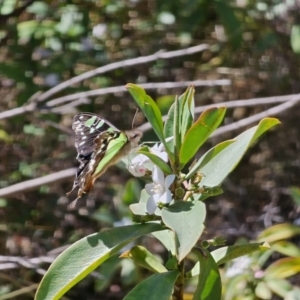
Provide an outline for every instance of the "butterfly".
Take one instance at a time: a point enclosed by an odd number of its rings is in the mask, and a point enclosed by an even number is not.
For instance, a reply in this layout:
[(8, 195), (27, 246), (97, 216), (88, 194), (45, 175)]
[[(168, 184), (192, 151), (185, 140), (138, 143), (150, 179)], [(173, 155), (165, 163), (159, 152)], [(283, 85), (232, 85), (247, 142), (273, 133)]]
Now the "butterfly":
[(132, 149), (136, 148), (142, 136), (142, 132), (138, 130), (128, 131), (121, 131), (105, 119), (95, 114), (89, 113), (80, 113), (74, 116), (72, 126), (75, 133), (75, 145), (78, 154), (76, 159), (80, 162), (71, 191), (67, 193), (68, 197), (76, 187), (79, 187), (77, 197), (70, 205), (70, 207), (75, 207), (77, 200), (82, 197), (82, 195), (89, 192), (92, 188), (96, 179), (105, 173), (108, 168), (119, 161), (123, 157), (130, 153)]

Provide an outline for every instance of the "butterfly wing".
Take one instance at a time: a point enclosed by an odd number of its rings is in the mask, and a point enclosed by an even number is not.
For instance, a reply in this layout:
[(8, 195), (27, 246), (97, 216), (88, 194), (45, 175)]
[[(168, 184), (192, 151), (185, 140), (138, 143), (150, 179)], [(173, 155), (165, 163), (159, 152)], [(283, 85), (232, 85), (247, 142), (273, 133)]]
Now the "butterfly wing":
[(77, 150), (78, 154), (77, 158), (80, 162), (86, 160), (96, 148), (96, 144), (94, 141), (101, 133), (108, 130), (112, 130), (118, 132), (120, 132), (116, 127), (109, 122), (103, 118), (95, 114), (89, 113), (80, 113), (75, 115), (73, 121), (72, 128), (75, 133), (75, 146)]
[(74, 118), (72, 127), (75, 133), (75, 146), (78, 152), (77, 159), (80, 163), (80, 165), (77, 171), (72, 190), (66, 195), (69, 195), (77, 186), (79, 187), (78, 196), (72, 206), (75, 206), (76, 200), (89, 191), (93, 186), (95, 180), (105, 172), (108, 167), (115, 163), (121, 158), (124, 146), (129, 143), (127, 135), (119, 130), (105, 119), (94, 114), (88, 113), (79, 113)]

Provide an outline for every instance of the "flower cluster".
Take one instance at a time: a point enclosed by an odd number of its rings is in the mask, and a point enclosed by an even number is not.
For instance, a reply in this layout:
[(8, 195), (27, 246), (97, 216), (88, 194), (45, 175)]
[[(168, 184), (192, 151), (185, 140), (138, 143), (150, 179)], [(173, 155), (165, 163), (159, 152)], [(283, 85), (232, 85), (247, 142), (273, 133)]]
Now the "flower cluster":
[[(154, 214), (158, 206), (161, 204), (163, 205), (168, 204), (172, 201), (172, 194), (169, 188), (173, 182), (175, 178), (174, 174), (169, 175), (165, 177), (163, 172), (158, 166), (154, 165), (150, 159), (146, 155), (140, 154), (132, 159), (128, 167), (129, 172), (133, 175), (137, 177), (142, 177), (150, 171), (152, 172), (152, 183), (146, 184), (145, 189), (149, 196), (146, 207), (148, 214)], [(168, 162), (168, 156), (163, 144), (155, 144), (151, 149), (150, 147), (150, 152), (163, 160), (163, 161)]]

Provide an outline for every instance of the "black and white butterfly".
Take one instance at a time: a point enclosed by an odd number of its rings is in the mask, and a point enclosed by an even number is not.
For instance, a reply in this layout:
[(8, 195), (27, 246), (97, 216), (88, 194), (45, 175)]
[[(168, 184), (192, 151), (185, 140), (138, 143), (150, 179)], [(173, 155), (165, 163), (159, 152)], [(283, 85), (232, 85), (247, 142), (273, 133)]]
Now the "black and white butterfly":
[(138, 130), (128, 131), (121, 131), (105, 119), (95, 114), (89, 113), (80, 113), (74, 116), (72, 127), (75, 133), (75, 146), (77, 150), (77, 160), (79, 161), (80, 165), (77, 171), (73, 186), (71, 191), (67, 193), (67, 197), (77, 187), (79, 187), (77, 198), (71, 204), (72, 208), (76, 205), (76, 201), (81, 198), (84, 193), (88, 193), (92, 188), (96, 179), (106, 172), (108, 167), (118, 162), (123, 157), (129, 153), (132, 149), (137, 147), (142, 136), (142, 132)]

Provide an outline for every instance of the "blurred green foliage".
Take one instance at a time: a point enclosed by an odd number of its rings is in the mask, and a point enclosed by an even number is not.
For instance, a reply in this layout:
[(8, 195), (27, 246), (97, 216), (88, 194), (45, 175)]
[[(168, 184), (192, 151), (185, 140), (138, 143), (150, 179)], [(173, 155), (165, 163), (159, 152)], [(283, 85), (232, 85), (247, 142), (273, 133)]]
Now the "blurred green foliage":
[[(197, 105), (216, 103), (220, 101), (299, 93), (300, 89), (299, 31), (300, 17), (297, 1), (226, 0), (126, 1), (112, 0), (108, 1), (90, 0), (25, 1), (1, 0), (0, 8), (0, 113), (25, 105), (36, 92), (45, 91), (68, 79), (109, 63), (152, 54), (162, 50), (176, 50), (207, 42), (211, 48), (197, 54), (114, 70), (73, 85), (59, 92), (55, 97), (65, 96), (72, 93), (125, 84), (129, 82), (178, 82), (186, 80), (230, 78), (233, 82), (231, 87), (197, 87), (195, 96)], [(126, 207), (136, 196), (139, 184), (132, 182), (127, 184), (125, 192), (122, 188), (129, 177), (113, 168), (103, 179), (96, 184), (95, 190), (76, 212), (66, 211), (67, 201), (64, 195), (70, 189), (72, 178), (67, 183), (59, 182), (40, 189), (17, 194), (10, 197), (1, 197), (0, 210), (1, 220), (0, 253), (4, 255), (39, 256), (97, 230), (111, 225), (117, 220), (128, 217)], [(207, 232), (225, 231), (233, 243), (239, 235), (245, 234), (253, 239), (259, 231), (273, 223), (285, 220), (293, 222), (299, 218), (297, 190), (292, 191), (295, 204), (285, 190), (299, 185), (299, 133), (298, 129), (299, 113), (295, 108), (283, 122), (282, 130), (267, 139), (253, 150), (264, 153), (259, 157), (251, 152), (230, 180), (219, 204), (211, 205)], [(76, 155), (70, 130), (72, 118), (77, 110), (94, 112), (102, 115), (121, 129), (130, 129), (134, 112), (129, 94), (118, 93), (93, 97), (77, 108), (69, 106), (59, 113), (42, 102), (32, 111), (0, 121), (0, 188), (77, 166), (75, 159)], [(90, 278), (67, 296), (72, 300), (83, 294), (85, 298), (120, 299), (124, 290), (119, 278), (107, 273), (112, 283), (101, 295), (102, 283), (94, 284), (99, 279)], [(14, 284), (17, 277), (21, 286), (28, 286), (28, 281), (39, 282), (41, 277), (29, 269), (6, 271), (11, 280), (0, 279), (1, 295), (19, 289)], [(181, 94), (182, 90), (151, 91), (161, 110), (165, 111), (171, 95)], [(236, 109), (226, 119), (227, 123), (257, 112), (258, 108), (248, 109)], [(32, 299), (32, 295), (22, 295), (13, 299)]]

